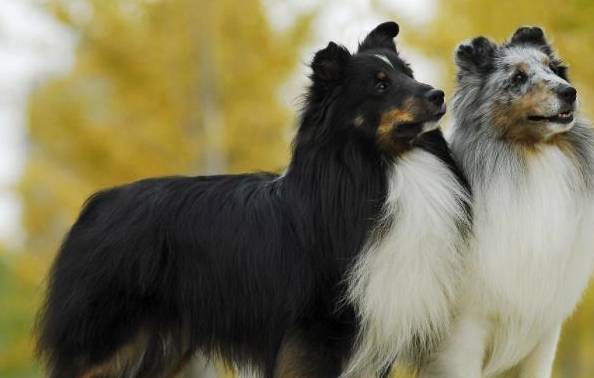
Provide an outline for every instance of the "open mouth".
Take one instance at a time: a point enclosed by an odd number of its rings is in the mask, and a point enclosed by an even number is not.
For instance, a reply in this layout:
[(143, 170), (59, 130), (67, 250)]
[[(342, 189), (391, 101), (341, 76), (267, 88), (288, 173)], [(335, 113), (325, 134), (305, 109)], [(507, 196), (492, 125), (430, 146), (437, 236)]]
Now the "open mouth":
[(574, 117), (573, 111), (564, 111), (566, 112), (561, 112), (553, 116), (548, 117), (540, 116), (528, 116), (528, 120), (535, 122), (549, 122), (554, 123), (567, 124), (573, 121)]

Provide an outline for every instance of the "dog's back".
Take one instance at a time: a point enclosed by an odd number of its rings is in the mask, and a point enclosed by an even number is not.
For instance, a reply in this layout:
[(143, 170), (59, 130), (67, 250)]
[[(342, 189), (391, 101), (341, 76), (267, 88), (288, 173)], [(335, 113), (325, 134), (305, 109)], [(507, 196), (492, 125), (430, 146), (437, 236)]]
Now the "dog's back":
[[(110, 376), (110, 371), (128, 371), (142, 377), (176, 369), (175, 363), (198, 348), (210, 349), (209, 340), (227, 340), (216, 347), (229, 347), (224, 352), (240, 359), (251, 357), (244, 350), (264, 350), (269, 343), (268, 334), (279, 334), (304, 306), (303, 302), (309, 295), (311, 279), (298, 244), (288, 245), (282, 242), (292, 231), (272, 175), (257, 175), (165, 178), (146, 180), (101, 192), (91, 197), (64, 242), (52, 269), (50, 288), (41, 325), (40, 348), (51, 353), (47, 355), (58, 377), (76, 376), (98, 361), (104, 361), (94, 368), (96, 374)], [(241, 318), (244, 326), (236, 330), (236, 318)], [(282, 248), (295, 248), (289, 252)]]

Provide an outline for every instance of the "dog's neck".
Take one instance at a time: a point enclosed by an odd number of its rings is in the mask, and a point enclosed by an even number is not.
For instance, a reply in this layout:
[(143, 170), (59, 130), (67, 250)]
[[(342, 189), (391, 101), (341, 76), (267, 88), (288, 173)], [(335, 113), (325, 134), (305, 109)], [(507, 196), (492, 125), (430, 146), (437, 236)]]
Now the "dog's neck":
[(320, 234), (311, 235), (311, 240), (321, 244), (321, 248), (316, 249), (325, 251), (335, 257), (348, 259), (359, 251), (379, 214), (386, 197), (387, 186), (386, 179), (387, 174), (385, 164), (353, 142), (323, 144), (319, 145), (312, 141), (307, 141), (296, 139), (292, 160), (287, 171), (281, 180), (286, 199), (296, 211), (301, 212), (295, 218), (308, 225), (311, 230)]

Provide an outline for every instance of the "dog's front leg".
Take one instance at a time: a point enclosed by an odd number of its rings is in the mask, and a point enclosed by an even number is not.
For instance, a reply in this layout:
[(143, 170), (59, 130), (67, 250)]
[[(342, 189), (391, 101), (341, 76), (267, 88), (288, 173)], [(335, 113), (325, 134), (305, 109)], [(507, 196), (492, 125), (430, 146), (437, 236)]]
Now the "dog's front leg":
[(488, 325), (484, 320), (479, 317), (472, 317), (468, 316), (457, 320), (450, 334), (447, 336), (439, 350), (427, 365), (421, 368), (419, 378), (478, 378), (482, 377), (482, 371), (487, 339)]
[(519, 365), (520, 371), (520, 378), (550, 378), (552, 374), (552, 370), (561, 328), (561, 324), (544, 335), (535, 348)]

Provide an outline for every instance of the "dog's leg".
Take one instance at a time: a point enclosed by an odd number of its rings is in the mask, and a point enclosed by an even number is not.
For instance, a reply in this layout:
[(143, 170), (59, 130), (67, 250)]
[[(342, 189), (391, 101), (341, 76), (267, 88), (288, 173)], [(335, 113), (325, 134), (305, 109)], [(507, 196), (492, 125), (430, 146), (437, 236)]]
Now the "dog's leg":
[(486, 323), (480, 317), (466, 317), (457, 320), (451, 334), (449, 334), (438, 352), (431, 359), (426, 365), (421, 368), (419, 378), (450, 378), (454, 377), (475, 378), (480, 378), (482, 375), (483, 363), (485, 356), (488, 328)]
[(135, 377), (143, 363), (146, 350), (148, 346), (149, 338), (144, 331), (140, 331), (133, 339), (121, 346), (108, 358), (98, 363), (92, 363), (82, 369), (81, 373), (77, 377), (82, 378), (115, 377), (126, 376)]
[(329, 345), (324, 345), (320, 341), (308, 336), (304, 333), (293, 332), (285, 338), (278, 357), (275, 370), (274, 378), (337, 378), (340, 374), (343, 361), (345, 357), (343, 352)]
[[(194, 354), (192, 350), (173, 341), (171, 335), (163, 336), (156, 334), (150, 335), (142, 329), (133, 339), (117, 348), (111, 356), (97, 363), (90, 363), (80, 369), (80, 373), (75, 378), (119, 378), (178, 377), (184, 370)], [(54, 377), (60, 377), (59, 371), (55, 373)]]
[(534, 350), (519, 364), (520, 374), (519, 378), (550, 378), (552, 374), (552, 369), (561, 329), (561, 324), (547, 333), (540, 341)]

